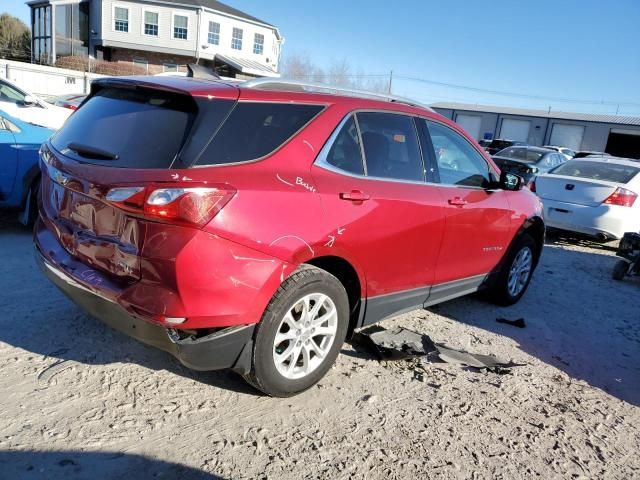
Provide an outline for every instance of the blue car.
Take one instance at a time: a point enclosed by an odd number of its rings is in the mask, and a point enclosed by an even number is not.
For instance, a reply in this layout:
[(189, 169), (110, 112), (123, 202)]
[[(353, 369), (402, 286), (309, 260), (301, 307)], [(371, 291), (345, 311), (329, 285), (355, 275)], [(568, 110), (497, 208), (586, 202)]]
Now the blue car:
[(0, 110), (0, 209), (13, 209), (20, 212), (19, 219), (25, 225), (32, 223), (37, 215), (37, 195), (39, 184), (38, 152), (41, 145), (53, 134), (54, 130), (37, 126), (17, 119)]

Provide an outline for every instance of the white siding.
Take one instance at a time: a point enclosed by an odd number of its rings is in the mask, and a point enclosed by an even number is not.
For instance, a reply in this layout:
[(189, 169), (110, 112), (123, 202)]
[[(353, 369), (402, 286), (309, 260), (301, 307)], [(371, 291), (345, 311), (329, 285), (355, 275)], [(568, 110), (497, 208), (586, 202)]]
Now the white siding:
[[(260, 62), (277, 70), (278, 54), (273, 52), (279, 52), (279, 44), (274, 29), (255, 24), (204, 10), (202, 17), (202, 24), (199, 45), (207, 45), (206, 49), (201, 49), (200, 54), (201, 58), (212, 60), (216, 53)], [(220, 24), (220, 40), (219, 45), (208, 44), (208, 30), (210, 20)], [(232, 32), (233, 28), (239, 28), (243, 30), (242, 50), (231, 49)], [(256, 33), (264, 35), (264, 49), (262, 55), (253, 54), (254, 41)]]
[[(149, 3), (114, 0), (102, 0), (102, 37), (107, 45), (111, 41), (127, 43), (144, 48), (161, 48), (179, 51), (182, 55), (194, 56), (198, 43), (196, 42), (198, 17), (197, 10), (177, 7), (170, 7)], [(113, 18), (114, 6), (129, 8), (129, 32), (115, 32)], [(189, 18), (188, 36), (186, 40), (173, 38), (173, 14), (185, 16)], [(145, 35), (143, 23), (145, 10), (159, 13), (158, 26), (158, 37)]]

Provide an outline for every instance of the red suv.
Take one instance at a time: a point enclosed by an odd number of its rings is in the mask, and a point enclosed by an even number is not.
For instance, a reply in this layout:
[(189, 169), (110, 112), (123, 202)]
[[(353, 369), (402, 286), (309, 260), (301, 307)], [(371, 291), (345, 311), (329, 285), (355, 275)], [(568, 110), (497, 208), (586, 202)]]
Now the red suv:
[(141, 77), (96, 80), (89, 97), (41, 150), (42, 182), (40, 216), (34, 232), (39, 262), (50, 279), (80, 307), (122, 332), (174, 354), (187, 367), (202, 370), (233, 368), (264, 393), (283, 397), (308, 389), (328, 371), (351, 331), (407, 311), (484, 289), (500, 304), (513, 304), (524, 294), (540, 255), (544, 236), (541, 204), (516, 175), (502, 173), (477, 144), (455, 124), (430, 110), (400, 99), (330, 90), (320, 91), (293, 83), (261, 79), (237, 85), (195, 78)]

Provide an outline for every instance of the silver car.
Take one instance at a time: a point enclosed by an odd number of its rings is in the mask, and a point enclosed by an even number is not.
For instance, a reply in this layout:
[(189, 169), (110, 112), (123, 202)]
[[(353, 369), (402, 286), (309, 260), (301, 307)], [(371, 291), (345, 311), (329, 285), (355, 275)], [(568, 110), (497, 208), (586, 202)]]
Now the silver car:
[(544, 204), (545, 223), (549, 227), (591, 235), (601, 240), (621, 238), (625, 232), (640, 232), (640, 203), (637, 199), (640, 192), (640, 162), (632, 160), (613, 157), (589, 157), (569, 161), (547, 173), (539, 175), (536, 179), (533, 188)]

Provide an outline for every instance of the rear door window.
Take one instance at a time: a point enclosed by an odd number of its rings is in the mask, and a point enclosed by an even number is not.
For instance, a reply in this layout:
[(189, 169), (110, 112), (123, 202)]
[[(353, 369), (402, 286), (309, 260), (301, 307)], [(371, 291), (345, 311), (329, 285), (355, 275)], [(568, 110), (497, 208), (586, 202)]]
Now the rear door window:
[(280, 147), (324, 109), (323, 105), (278, 103), (239, 102), (197, 161), (197, 165), (208, 165), (227, 164), (259, 159), (270, 154)]
[(571, 160), (564, 163), (550, 172), (551, 174), (606, 181), (617, 183), (627, 183), (640, 172), (640, 168), (626, 165), (600, 162), (575, 160)]
[(360, 130), (364, 150), (366, 166), (368, 176), (391, 179), (417, 181), (424, 181), (425, 171), (415, 126), (412, 117), (400, 114), (372, 112), (357, 113), (357, 119)]
[(341, 170), (358, 175), (365, 175), (360, 140), (357, 127), (353, 116), (351, 116), (343, 126), (334, 141), (327, 155), (326, 160), (327, 163)]
[(142, 88), (119, 88), (105, 87), (88, 99), (86, 103), (71, 116), (63, 127), (51, 140), (53, 147), (64, 154), (81, 162), (124, 168), (170, 168), (187, 137), (198, 109), (193, 98), (189, 96)]
[(489, 167), (486, 161), (466, 139), (450, 128), (435, 122), (423, 120), (426, 124), (431, 137), (440, 178), (440, 182), (444, 184), (485, 188), (490, 182)]

